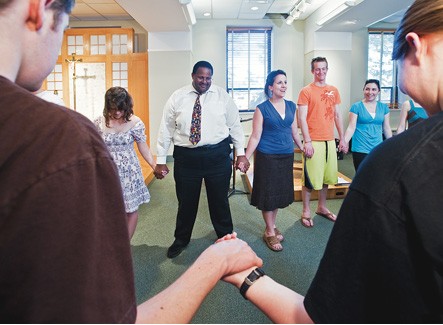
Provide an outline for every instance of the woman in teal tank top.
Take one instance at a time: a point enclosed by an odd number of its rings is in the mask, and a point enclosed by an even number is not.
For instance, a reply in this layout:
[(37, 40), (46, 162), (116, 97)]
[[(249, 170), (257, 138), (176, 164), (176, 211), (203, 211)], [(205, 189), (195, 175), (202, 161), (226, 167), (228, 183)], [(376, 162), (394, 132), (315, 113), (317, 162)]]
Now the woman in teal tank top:
[(399, 125), (398, 125), (396, 133), (397, 135), (406, 130), (406, 121), (409, 128), (429, 117), (423, 107), (420, 106), (410, 99), (410, 100), (404, 102), (401, 109)]

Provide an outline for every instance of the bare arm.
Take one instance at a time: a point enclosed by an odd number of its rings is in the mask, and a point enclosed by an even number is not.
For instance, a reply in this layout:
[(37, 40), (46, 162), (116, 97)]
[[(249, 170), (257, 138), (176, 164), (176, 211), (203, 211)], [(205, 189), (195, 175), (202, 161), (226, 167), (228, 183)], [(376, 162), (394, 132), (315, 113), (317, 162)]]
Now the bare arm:
[(355, 132), (357, 119), (358, 115), (350, 111), (349, 116), (349, 123), (347, 128), (345, 134), (344, 138), (347, 145), (349, 146), (349, 143)]
[(397, 135), (401, 133), (406, 130), (406, 128), (407, 116), (410, 109), (411, 109), (409, 101), (405, 101), (402, 106), (399, 119), (400, 119), (399, 122), (396, 133)]
[(339, 145), (338, 150), (346, 153), (348, 150), (348, 146), (345, 142), (343, 124), (340, 108), (337, 104), (335, 107), (335, 116), (334, 114), (335, 124), (339, 137), (340, 142)]
[(250, 166), (249, 162), (250, 158), (254, 152), (259, 142), (261, 137), (262, 129), (263, 118), (260, 111), (257, 107), (253, 116), (253, 128), (252, 133), (248, 142), (248, 145), (244, 156), (238, 157), (236, 164), (236, 168), (241, 170), (242, 172), (246, 173)]
[(298, 116), (300, 124), (300, 128), (302, 132), (304, 145), (304, 150), (303, 150), (306, 157), (309, 158), (313, 156), (314, 152), (313, 146), (312, 145), (312, 141), (309, 132), (309, 130), (307, 122), (307, 116), (308, 106), (306, 105), (299, 105), (298, 108), (299, 115)]
[(296, 115), (292, 124), (292, 137), (294, 141), (299, 148), (299, 149), (303, 151), (304, 150), (303, 145), (300, 138), (298, 125), (297, 120), (297, 118)]
[(145, 160), (151, 167), (154, 171), (155, 170), (156, 164), (155, 160), (153, 156), (149, 147), (146, 142), (137, 142), (137, 146), (141, 154)]
[(262, 260), (258, 258), (246, 242), (236, 238), (230, 240), (222, 241), (212, 245), (204, 251), (182, 276), (181, 276), (170, 286), (152, 298), (138, 306), (137, 323), (189, 323), (204, 299), (222, 277), (237, 273), (249, 268), (262, 265)]
[(260, 140), (263, 128), (263, 117), (260, 110), (257, 107), (254, 113), (252, 125), (252, 131), (248, 144), (246, 151), (246, 158), (249, 159), (252, 155), (256, 149)]
[(390, 124), (390, 113), (388, 113), (387, 115), (386, 113), (383, 123), (383, 130), (385, 138), (388, 139), (392, 137), (392, 130)]
[[(303, 296), (284, 286), (276, 282), (268, 276), (264, 276), (259, 279), (247, 290), (246, 295), (247, 299), (263, 312), (268, 317), (275, 323), (280, 324), (284, 323), (303, 324), (313, 323), (306, 311), (303, 304), (304, 298)], [(254, 268), (253, 268), (225, 278), (223, 280), (232, 284), (239, 289), (245, 278)]]

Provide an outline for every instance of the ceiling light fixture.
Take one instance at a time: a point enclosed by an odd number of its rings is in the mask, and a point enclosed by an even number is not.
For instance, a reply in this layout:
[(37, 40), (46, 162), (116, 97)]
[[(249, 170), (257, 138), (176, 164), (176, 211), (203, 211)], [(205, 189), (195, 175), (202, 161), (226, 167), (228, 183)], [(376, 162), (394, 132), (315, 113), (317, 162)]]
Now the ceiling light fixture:
[(317, 25), (321, 26), (327, 23), (336, 18), (348, 10), (352, 7), (357, 5), (364, 1), (365, 0), (355, 0), (351, 1), (346, 1), (327, 14), (319, 20), (317, 21)]
[(305, 12), (306, 8), (306, 4), (305, 0), (303, 0), (297, 5), (296, 9), (298, 9), (296, 10), (302, 13)]
[(297, 10), (294, 10), (290, 15), (289, 14), (287, 18), (286, 19), (286, 24), (290, 25), (294, 22), (292, 21), (299, 19), (301, 15), (301, 12)]
[(191, 0), (179, 0), (179, 2), (182, 6), (182, 8), (189, 23), (192, 25), (196, 24), (196, 18), (193, 6)]
[(296, 3), (290, 11), (288, 16), (286, 19), (286, 24), (290, 25), (292, 24), (294, 20), (296, 20), (300, 18), (301, 14), (303, 14), (306, 9), (306, 4), (305, 0), (301, 0), (297, 3)]
[(256, 6), (252, 6), (254, 7), (251, 7), (252, 12), (253, 11), (257, 11), (259, 8)]
[(188, 13), (191, 24), (194, 25), (196, 24), (196, 18), (195, 13), (193, 8), (192, 3), (188, 3), (187, 5), (186, 3), (186, 9)]

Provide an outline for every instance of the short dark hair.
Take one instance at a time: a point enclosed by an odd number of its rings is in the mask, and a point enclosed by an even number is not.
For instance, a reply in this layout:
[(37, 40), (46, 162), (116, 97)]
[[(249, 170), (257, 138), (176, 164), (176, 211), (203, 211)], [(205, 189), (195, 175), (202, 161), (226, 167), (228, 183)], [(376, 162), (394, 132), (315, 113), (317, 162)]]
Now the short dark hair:
[(103, 116), (105, 117), (106, 126), (109, 127), (110, 114), (115, 110), (124, 111), (123, 117), (126, 122), (130, 121), (130, 117), (134, 114), (133, 111), (133, 100), (131, 96), (124, 87), (112, 87), (107, 90), (105, 97), (105, 103), (103, 112)]
[(381, 90), (380, 85), (380, 84), (379, 80), (375, 79), (369, 79), (365, 81), (365, 84), (363, 89), (365, 88), (367, 84), (372, 83), (376, 84), (378, 88), (379, 92)]
[(192, 74), (195, 74), (200, 67), (207, 68), (211, 71), (211, 75), (213, 75), (213, 67), (209, 62), (205, 61), (198, 61), (194, 66), (192, 72)]
[(267, 98), (271, 98), (272, 96), (272, 94), (270, 94), (269, 86), (273, 85), (273, 84), (277, 75), (282, 75), (286, 76), (286, 73), (282, 70), (274, 70), (269, 73), (266, 79), (266, 82), (264, 88), (264, 92)]
[(316, 57), (311, 60), (311, 71), (315, 70), (314, 69), (314, 63), (319, 62), (326, 62), (326, 66), (328, 69), (328, 62), (326, 58), (324, 57)]

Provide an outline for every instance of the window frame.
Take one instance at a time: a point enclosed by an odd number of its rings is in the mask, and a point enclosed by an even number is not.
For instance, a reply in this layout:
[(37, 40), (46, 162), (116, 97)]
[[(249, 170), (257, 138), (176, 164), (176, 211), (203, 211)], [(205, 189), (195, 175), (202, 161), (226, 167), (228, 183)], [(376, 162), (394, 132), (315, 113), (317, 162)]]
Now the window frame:
[[(390, 59), (390, 64), (392, 64), (392, 85), (387, 86), (383, 82), (383, 66), (387, 64), (383, 62), (384, 53), (387, 47), (384, 42), (385, 35), (393, 36), (395, 32), (395, 29), (368, 29), (368, 60), (367, 79), (376, 79), (380, 80), (380, 86), (381, 90), (378, 99), (379, 100), (387, 104), (391, 108), (398, 108), (398, 102), (399, 92), (397, 78), (398, 71), (396, 61)], [(379, 66), (378, 77), (376, 76), (370, 75), (370, 68), (369, 64), (371, 45), (370, 39), (371, 35), (381, 35), (380, 57), (378, 62)], [(388, 103), (386, 100), (381, 100), (381, 95), (384, 90), (390, 90), (390, 98)], [(391, 58), (392, 51), (389, 56)]]
[[(247, 109), (239, 108), (242, 106), (237, 103), (240, 112), (251, 112), (255, 111), (256, 105), (251, 107), (252, 98), (251, 93), (263, 92), (263, 88), (265, 84), (267, 76), (271, 70), (272, 50), (272, 27), (260, 26), (226, 26), (226, 90), (233, 98), (235, 102), (236, 93), (241, 92), (247, 92), (247, 101), (248, 105)], [(234, 33), (243, 34), (248, 33), (247, 48), (247, 59), (248, 63), (247, 67), (247, 85), (244, 84), (239, 87), (235, 87), (236, 80), (234, 80), (234, 71), (233, 67), (235, 67), (234, 60), (236, 59), (234, 55), (235, 47), (235, 40), (233, 37)], [(263, 45), (265, 45), (264, 51), (265, 57), (263, 64), (263, 79), (260, 87), (255, 87), (251, 86), (252, 73), (251, 72), (251, 34), (263, 34), (264, 38)], [(243, 47), (246, 43), (242, 43)]]

